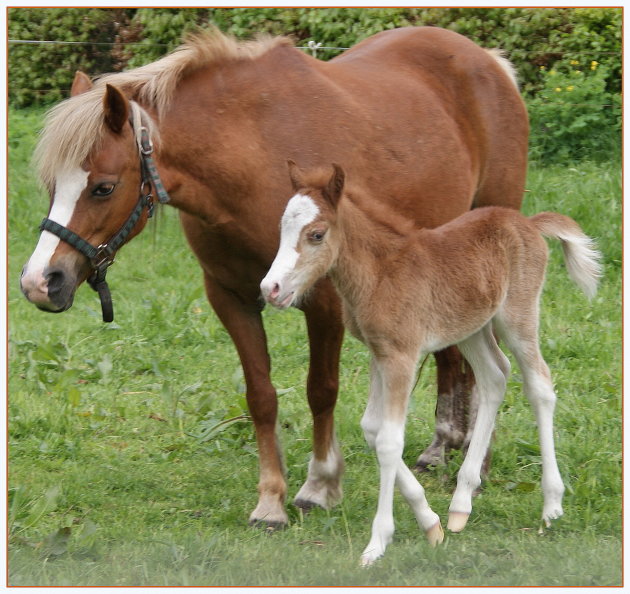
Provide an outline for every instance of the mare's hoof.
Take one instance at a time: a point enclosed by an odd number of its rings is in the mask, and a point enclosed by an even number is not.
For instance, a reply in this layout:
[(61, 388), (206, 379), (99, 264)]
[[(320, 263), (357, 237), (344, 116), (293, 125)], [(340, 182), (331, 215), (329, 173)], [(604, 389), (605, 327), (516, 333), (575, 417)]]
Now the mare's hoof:
[(288, 524), (284, 522), (279, 522), (260, 520), (250, 520), (249, 525), (253, 527), (258, 528), (270, 534), (287, 528)]
[(436, 467), (436, 463), (422, 461), (418, 461), (412, 469), (415, 473), (419, 474), (434, 471)]
[(453, 532), (457, 533), (462, 531), (465, 527), (468, 521), (470, 514), (463, 512), (449, 512), (449, 517), (447, 525), (447, 529)]
[(300, 499), (295, 499), (293, 503), (295, 507), (299, 508), (304, 514), (308, 513), (313, 509), (317, 507), (323, 507), (320, 505), (312, 501), (304, 499), (298, 498)]
[(435, 547), (443, 542), (444, 538), (444, 533), (439, 519), (436, 524), (425, 532), (427, 538), (430, 546)]

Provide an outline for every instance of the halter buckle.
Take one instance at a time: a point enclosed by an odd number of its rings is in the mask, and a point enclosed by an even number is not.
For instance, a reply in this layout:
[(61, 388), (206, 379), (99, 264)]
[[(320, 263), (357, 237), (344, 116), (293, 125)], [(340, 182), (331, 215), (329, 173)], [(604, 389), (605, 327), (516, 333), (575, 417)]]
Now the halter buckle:
[(94, 269), (99, 273), (104, 272), (110, 265), (114, 263), (114, 259), (112, 251), (108, 244), (102, 244), (97, 247), (97, 254), (93, 257), (91, 262)]
[(153, 142), (146, 127), (142, 126), (139, 128), (140, 134), (140, 150), (143, 155), (147, 156), (152, 154), (154, 150)]

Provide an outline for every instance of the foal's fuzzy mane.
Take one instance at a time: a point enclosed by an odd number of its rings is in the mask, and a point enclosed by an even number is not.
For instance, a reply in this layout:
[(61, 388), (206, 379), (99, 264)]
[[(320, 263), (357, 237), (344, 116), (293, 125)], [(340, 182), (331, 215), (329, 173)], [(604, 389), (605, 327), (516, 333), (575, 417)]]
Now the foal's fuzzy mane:
[[(262, 37), (256, 40), (241, 42), (213, 27), (188, 36), (183, 45), (161, 59), (130, 71), (104, 75), (95, 80), (92, 89), (61, 102), (49, 111), (35, 154), (35, 159), (43, 182), (50, 188), (59, 170), (66, 168), (80, 166), (94, 148), (99, 146), (104, 137), (103, 99), (106, 83), (122, 89), (128, 97), (157, 112), (158, 116), (164, 113), (170, 106), (175, 89), (182, 79), (200, 69), (214, 64), (240, 60), (253, 60), (275, 47), (281, 45), (292, 45), (286, 37)], [(148, 116), (144, 114), (143, 123), (151, 125)], [(154, 130), (154, 142), (158, 139)]]

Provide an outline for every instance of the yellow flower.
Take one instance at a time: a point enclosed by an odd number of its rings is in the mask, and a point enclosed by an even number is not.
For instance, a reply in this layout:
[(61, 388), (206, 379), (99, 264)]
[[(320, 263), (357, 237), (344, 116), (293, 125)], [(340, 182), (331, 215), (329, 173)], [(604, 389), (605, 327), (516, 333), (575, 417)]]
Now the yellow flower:
[(548, 73), (551, 75), (555, 75), (556, 73), (556, 71), (552, 70)]
[(590, 67), (591, 70), (596, 70), (597, 66), (598, 66), (598, 62), (596, 61), (592, 61)]
[(543, 65), (541, 66), (540, 67), (540, 71), (545, 71), (546, 69), (547, 68)]
[(559, 87), (556, 87), (554, 90), (557, 92), (561, 92), (563, 90)]
[(567, 92), (568, 91), (572, 91), (574, 90), (574, 86), (571, 85), (571, 86), (566, 87)]
[(576, 60), (571, 60), (570, 63), (572, 65), (577, 65), (580, 63)]

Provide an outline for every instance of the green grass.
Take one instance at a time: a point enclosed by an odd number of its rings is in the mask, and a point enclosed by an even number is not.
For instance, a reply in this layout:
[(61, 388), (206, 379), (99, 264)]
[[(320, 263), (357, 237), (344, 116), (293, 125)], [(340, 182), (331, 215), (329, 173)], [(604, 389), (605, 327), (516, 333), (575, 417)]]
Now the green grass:
[[(304, 517), (289, 505), (290, 528), (272, 535), (247, 526), (247, 516), (256, 504), (257, 460), (252, 424), (247, 420), (240, 367), (231, 341), (204, 299), (200, 271), (182, 236), (175, 211), (165, 208), (156, 224), (123, 250), (108, 276), (114, 300), (115, 324), (103, 325), (96, 293), (82, 286), (70, 311), (60, 315), (46, 315), (27, 303), (18, 290), (19, 272), (35, 245), (48, 200), (37, 187), (29, 162), (41, 111), (10, 113), (9, 220), (9, 582), (13, 585), (169, 585), (353, 585), (497, 585), (600, 586), (621, 584), (621, 172), (618, 163), (531, 169), (525, 208), (528, 214), (549, 208), (574, 217), (598, 240), (605, 255), (605, 276), (598, 296), (589, 304), (568, 279), (555, 244), (543, 299), (541, 342), (559, 394), (556, 422), (559, 465), (566, 485), (565, 516), (541, 535), (540, 458), (533, 416), (522, 393), (516, 366), (497, 423), (492, 470), (465, 532), (447, 536), (442, 546), (430, 550), (404, 502), (396, 495), (397, 534), (384, 559), (368, 570), (358, 568), (358, 556), (367, 541), (377, 498), (378, 478), (375, 459), (365, 444), (358, 424), (366, 399), (368, 354), (363, 346), (348, 337), (343, 348), (341, 394), (335, 417), (347, 465), (344, 503), (330, 511), (316, 510)], [(310, 448), (311, 425), (304, 393), (308, 356), (303, 319), (297, 310), (285, 314), (265, 311), (275, 386), (280, 390), (280, 423), (291, 498), (304, 481)], [(430, 361), (421, 375), (410, 410), (405, 458), (410, 465), (432, 437), (436, 370)], [(421, 478), (431, 505), (445, 519), (461, 456), (456, 454), (447, 467)]]

